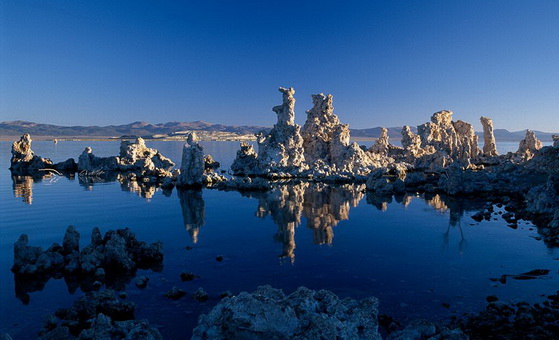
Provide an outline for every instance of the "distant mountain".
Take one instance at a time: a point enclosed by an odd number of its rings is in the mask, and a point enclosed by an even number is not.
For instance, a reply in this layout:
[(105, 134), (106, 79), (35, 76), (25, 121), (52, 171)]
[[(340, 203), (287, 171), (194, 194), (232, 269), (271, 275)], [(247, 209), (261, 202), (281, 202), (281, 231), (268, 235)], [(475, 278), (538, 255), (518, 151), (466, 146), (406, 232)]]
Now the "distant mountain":
[(152, 124), (139, 121), (124, 125), (94, 126), (62, 126), (21, 121), (0, 122), (0, 136), (19, 136), (24, 133), (28, 133), (34, 136), (73, 137), (107, 137), (134, 136), (148, 136), (166, 134), (172, 134), (177, 132), (191, 130), (212, 132), (216, 131), (240, 134), (253, 134), (267, 127), (259, 126), (231, 126), (200, 121), (190, 122), (171, 122), (160, 124)]
[[(251, 135), (260, 131), (270, 129), (270, 127), (256, 126), (232, 126), (201, 121), (187, 122), (171, 122), (159, 124), (153, 124), (139, 121), (124, 125), (94, 126), (62, 126), (22, 121), (10, 121), (0, 123), (0, 137), (15, 137), (20, 136), (24, 133), (28, 133), (35, 137), (47, 136), (54, 137), (108, 137), (137, 136), (148, 137), (156, 135), (172, 135), (178, 132), (187, 131), (223, 132), (244, 135)], [(513, 132), (503, 129), (494, 129), (495, 136), (498, 141), (519, 141), (524, 138), (526, 130)], [(351, 129), (351, 138), (377, 138), (380, 134), (381, 127), (363, 129)], [(401, 139), (401, 127), (388, 127), (389, 138)], [(552, 142), (551, 136), (558, 133), (550, 133), (535, 131), (537, 137), (544, 142)], [(417, 133), (417, 127), (411, 127), (412, 132)], [(477, 133), (482, 141), (482, 132)]]

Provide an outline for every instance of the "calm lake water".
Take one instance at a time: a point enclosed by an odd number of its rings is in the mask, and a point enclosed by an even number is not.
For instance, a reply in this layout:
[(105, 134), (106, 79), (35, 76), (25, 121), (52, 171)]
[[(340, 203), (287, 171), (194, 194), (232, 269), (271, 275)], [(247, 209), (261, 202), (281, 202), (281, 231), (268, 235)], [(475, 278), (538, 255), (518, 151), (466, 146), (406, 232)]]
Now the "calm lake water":
[[(530, 222), (520, 221), (517, 229), (512, 229), (497, 215), (490, 221), (476, 222), (470, 218), (484, 203), (437, 196), (424, 197), (414, 196), (396, 197), (387, 202), (366, 193), (361, 185), (332, 186), (317, 184), (282, 185), (270, 192), (245, 194), (210, 190), (165, 193), (120, 183), (84, 183), (79, 180), (56, 176), (37, 181), (27, 178), (12, 179), (8, 169), (11, 143), (0, 141), (0, 332), (8, 332), (16, 339), (34, 339), (45, 315), (63, 307), (69, 307), (83, 292), (79, 289), (70, 294), (64, 279), (50, 279), (41, 290), (28, 292), (30, 300), (26, 305), (16, 295), (16, 284), (10, 268), (13, 263), (13, 244), (22, 233), (28, 233), (31, 245), (47, 247), (54, 242), (61, 243), (67, 225), (75, 225), (81, 234), (81, 247), (88, 245), (92, 228), (98, 226), (103, 233), (110, 229), (130, 227), (141, 241), (164, 241), (164, 269), (160, 272), (138, 271), (151, 279), (145, 290), (137, 289), (133, 280), (126, 287), (128, 299), (135, 302), (137, 319), (145, 318), (158, 327), (165, 338), (189, 338), (200, 314), (207, 312), (219, 301), (218, 294), (229, 289), (233, 293), (253, 290), (260, 285), (269, 284), (290, 293), (301, 285), (314, 289), (328, 289), (343, 297), (363, 298), (373, 296), (379, 297), (381, 312), (392, 315), (405, 322), (417, 318), (439, 320), (482, 309), (487, 295), (496, 295), (504, 301), (541, 301), (541, 294), (553, 294), (559, 285), (559, 251), (545, 245)], [(76, 159), (87, 145), (99, 156), (117, 155), (119, 150), (119, 142), (33, 142), (33, 151), (56, 162), (72, 157)], [(230, 165), (238, 148), (238, 142), (205, 142), (203, 148), (226, 168)], [(191, 294), (200, 287), (210, 294), (210, 301), (197, 303), (189, 296), (175, 302), (161, 296), (175, 285)], [(505, 274), (520, 274), (534, 269), (550, 269), (550, 275), (534, 280), (509, 280), (505, 285), (489, 280)], [(182, 142), (147, 142), (148, 146), (156, 148), (179, 164)], [(179, 276), (182, 271), (191, 272), (201, 277), (189, 282), (181, 282)], [(224, 257), (222, 262), (215, 261), (218, 254)]]

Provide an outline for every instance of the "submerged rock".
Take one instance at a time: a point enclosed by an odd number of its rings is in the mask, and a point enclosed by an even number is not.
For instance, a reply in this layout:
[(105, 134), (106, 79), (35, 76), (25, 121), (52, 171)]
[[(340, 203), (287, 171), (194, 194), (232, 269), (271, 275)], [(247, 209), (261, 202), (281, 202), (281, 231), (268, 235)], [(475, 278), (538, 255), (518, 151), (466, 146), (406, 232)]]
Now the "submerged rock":
[(283, 339), (333, 339), (337, 338), (348, 339), (381, 339), (378, 329), (378, 300), (374, 298), (369, 298), (359, 301), (348, 299), (340, 299), (334, 294), (326, 290), (314, 291), (301, 286), (291, 295), (285, 296), (281, 290), (274, 289), (269, 286), (262, 286), (252, 293), (243, 292), (233, 297), (226, 297), (213, 308), (209, 314), (200, 316), (198, 325), (193, 332), (193, 339), (240, 339), (268, 339), (272, 338)]

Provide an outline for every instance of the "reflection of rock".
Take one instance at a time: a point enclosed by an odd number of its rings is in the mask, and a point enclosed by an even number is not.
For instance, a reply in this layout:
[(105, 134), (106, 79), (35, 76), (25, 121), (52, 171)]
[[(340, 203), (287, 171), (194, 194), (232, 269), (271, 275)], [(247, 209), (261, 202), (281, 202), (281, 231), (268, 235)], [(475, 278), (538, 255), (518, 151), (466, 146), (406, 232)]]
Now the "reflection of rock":
[(378, 329), (378, 300), (372, 297), (359, 301), (351, 299), (341, 299), (331, 292), (325, 290), (315, 291), (301, 287), (289, 296), (285, 296), (281, 290), (274, 289), (269, 286), (258, 287), (254, 293), (243, 292), (234, 297), (224, 299), (207, 314), (200, 317), (198, 325), (193, 332), (193, 339), (206, 339), (210, 338), (227, 339), (367, 339), (381, 339)]
[(205, 223), (205, 203), (203, 199), (201, 190), (178, 190), (177, 193), (179, 197), (183, 218), (184, 225), (191, 237), (193, 243), (197, 243), (198, 239), (199, 230)]
[(280, 257), (294, 260), (295, 240), (295, 229), (301, 222), (301, 216), (305, 217), (307, 221), (307, 227), (313, 231), (315, 244), (331, 244), (333, 237), (332, 227), (336, 226), (340, 221), (349, 219), (349, 207), (355, 207), (364, 196), (364, 185), (331, 185), (323, 183), (313, 183), (303, 182), (296, 184), (285, 184), (276, 186), (273, 190), (265, 192), (254, 192), (248, 195), (258, 197), (259, 201), (258, 208), (256, 215), (262, 218), (269, 215), (278, 227), (275, 239), (283, 244), (283, 251)]
[(32, 141), (30, 135), (26, 133), (21, 137), (19, 141), (15, 141), (12, 145), (11, 153), (12, 153), (10, 170), (14, 173), (19, 174), (34, 174), (38, 172), (47, 172), (51, 170), (67, 172), (76, 172), (76, 164), (73, 159), (69, 159), (66, 161), (54, 164), (50, 159), (35, 155), (31, 148), (31, 143)]
[(59, 278), (64, 277), (68, 284), (69, 291), (73, 291), (79, 286), (85, 291), (93, 290), (95, 281), (103, 282), (108, 286), (120, 288), (133, 277), (138, 268), (157, 270), (161, 270), (163, 255), (161, 242), (152, 243), (151, 245), (138, 241), (133, 233), (129, 229), (109, 230), (103, 239), (98, 228), (93, 229), (91, 240), (91, 244), (80, 251), (79, 246), (80, 235), (74, 227), (70, 225), (65, 234), (62, 247), (55, 243), (45, 251), (40, 247), (29, 246), (27, 234), (22, 234), (14, 246), (14, 263), (12, 269), (16, 284), (16, 296), (25, 303), (29, 301), (29, 292), (41, 289), (50, 278)]
[(306, 188), (304, 195), (303, 214), (307, 220), (307, 227), (313, 230), (314, 235), (313, 239), (315, 244), (331, 244), (334, 236), (332, 228), (336, 226), (340, 221), (349, 219), (349, 213), (350, 207), (355, 207), (364, 196), (363, 189), (363, 185), (351, 185), (333, 186), (320, 183), (315, 183)]
[(13, 187), (14, 197), (19, 197), (23, 198), (23, 201), (28, 204), (32, 204), (33, 198), (33, 185), (34, 181), (33, 177), (29, 176), (12, 176)]

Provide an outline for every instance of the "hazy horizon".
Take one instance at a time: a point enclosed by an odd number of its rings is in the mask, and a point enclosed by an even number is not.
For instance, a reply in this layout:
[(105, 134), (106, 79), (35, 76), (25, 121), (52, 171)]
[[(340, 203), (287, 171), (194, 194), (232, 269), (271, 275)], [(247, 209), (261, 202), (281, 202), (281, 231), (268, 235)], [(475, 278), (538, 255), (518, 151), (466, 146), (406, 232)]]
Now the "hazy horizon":
[(136, 121), (206, 121), (229, 125), (274, 125), (276, 116), (270, 109), (281, 102), (278, 86), (293, 86), (296, 91), (296, 122), (303, 125), (306, 111), (312, 107), (311, 93), (333, 93), (335, 110), (341, 121), (357, 129), (384, 126), (418, 125), (428, 121), (434, 112), (446, 109), (454, 111), (454, 119), (472, 123), (477, 131), (481, 129), (480, 116), (491, 116), (495, 127), (515, 131), (524, 130), (559, 131), (557, 116), (559, 85), (559, 3), (552, 1), (522, 2), (469, 1), (465, 2), (431, 1), (422, 2), (358, 1), (347, 3), (286, 1), (279, 3), (257, 2), (185, 2), (113, 1), (83, 2), (22, 0), (1, 2), (0, 7), (0, 57), (0, 121), (22, 120), (59, 125), (121, 125)]

